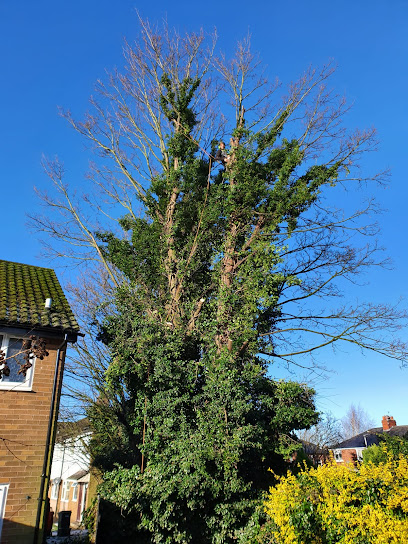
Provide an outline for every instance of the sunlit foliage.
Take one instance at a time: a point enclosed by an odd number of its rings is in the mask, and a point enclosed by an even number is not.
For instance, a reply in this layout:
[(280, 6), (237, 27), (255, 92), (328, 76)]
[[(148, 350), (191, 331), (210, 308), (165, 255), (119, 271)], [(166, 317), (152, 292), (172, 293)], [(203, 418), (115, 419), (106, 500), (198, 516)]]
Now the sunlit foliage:
[(361, 465), (357, 469), (353, 464), (338, 465), (334, 462), (316, 468), (306, 469), (296, 476), (289, 474), (285, 477), (280, 478), (276, 487), (271, 488), (265, 506), (267, 513), (271, 519), (269, 525), (275, 542), (281, 544), (332, 544), (336, 543), (353, 544), (398, 544), (408, 541), (408, 460), (402, 456), (395, 458), (385, 444), (381, 446), (386, 460), (378, 465), (371, 463)]

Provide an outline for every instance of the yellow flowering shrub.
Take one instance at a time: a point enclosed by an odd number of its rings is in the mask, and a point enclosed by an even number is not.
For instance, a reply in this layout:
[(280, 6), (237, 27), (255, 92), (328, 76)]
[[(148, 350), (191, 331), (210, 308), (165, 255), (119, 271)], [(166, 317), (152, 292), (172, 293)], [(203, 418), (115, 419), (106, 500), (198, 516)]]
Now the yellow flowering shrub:
[(280, 478), (277, 485), (271, 489), (264, 505), (269, 518), (273, 539), (269, 541), (281, 544), (399, 544), (408, 543), (408, 459), (402, 456), (396, 458), (391, 455), (386, 455), (386, 461), (377, 465), (370, 463), (355, 467), (351, 465), (338, 465), (333, 461), (317, 468), (304, 469), (296, 476), (290, 474)]

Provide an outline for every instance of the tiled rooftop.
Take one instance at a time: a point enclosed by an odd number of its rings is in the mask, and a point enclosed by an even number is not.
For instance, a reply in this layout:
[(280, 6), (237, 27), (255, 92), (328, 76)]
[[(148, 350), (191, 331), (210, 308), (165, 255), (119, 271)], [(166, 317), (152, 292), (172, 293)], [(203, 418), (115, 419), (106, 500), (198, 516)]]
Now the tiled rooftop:
[[(28, 326), (32, 328), (51, 328), (68, 332), (79, 333), (79, 327), (55, 273), (52, 269), (0, 260), (0, 325)], [(45, 309), (45, 301), (48, 297), (52, 299), (52, 305), (50, 309)]]
[(397, 436), (401, 437), (408, 436), (408, 426), (405, 425), (391, 427), (389, 430), (384, 431), (382, 427), (374, 428), (368, 430), (353, 437), (343, 441), (331, 447), (330, 449), (342, 449), (366, 447), (379, 443), (378, 435), (385, 434), (389, 436)]

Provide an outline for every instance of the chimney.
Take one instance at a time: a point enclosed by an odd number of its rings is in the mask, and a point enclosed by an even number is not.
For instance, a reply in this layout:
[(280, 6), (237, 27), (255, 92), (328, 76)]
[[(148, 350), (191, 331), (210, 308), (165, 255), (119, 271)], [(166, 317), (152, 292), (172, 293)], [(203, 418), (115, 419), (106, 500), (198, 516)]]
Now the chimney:
[(384, 431), (387, 431), (391, 429), (391, 427), (392, 427), (396, 426), (396, 422), (392, 416), (385, 415), (382, 419), (382, 426)]

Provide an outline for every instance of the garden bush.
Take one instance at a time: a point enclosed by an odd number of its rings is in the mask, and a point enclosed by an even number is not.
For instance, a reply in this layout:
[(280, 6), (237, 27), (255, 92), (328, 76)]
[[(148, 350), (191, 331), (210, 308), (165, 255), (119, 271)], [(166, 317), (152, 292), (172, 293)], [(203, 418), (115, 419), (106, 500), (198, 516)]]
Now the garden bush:
[(385, 456), (385, 461), (376, 465), (370, 462), (357, 467), (352, 464), (337, 465), (334, 461), (316, 468), (305, 468), (297, 475), (289, 474), (285, 477), (278, 478), (278, 484), (271, 488), (265, 504), (266, 511), (270, 519), (268, 525), (271, 536), (268, 541), (280, 544), (400, 544), (408, 541), (408, 460), (404, 456), (394, 457), (385, 444), (381, 446)]

